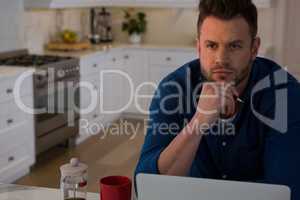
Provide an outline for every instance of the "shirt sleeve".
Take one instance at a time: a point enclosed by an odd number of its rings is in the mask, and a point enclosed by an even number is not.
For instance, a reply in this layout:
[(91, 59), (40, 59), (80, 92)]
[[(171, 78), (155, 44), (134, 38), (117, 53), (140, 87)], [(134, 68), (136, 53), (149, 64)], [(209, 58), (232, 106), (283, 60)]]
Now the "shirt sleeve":
[(170, 85), (163, 85), (167, 81), (162, 81), (155, 93), (150, 107), (150, 111), (148, 124), (147, 131), (143, 147), (142, 148), (140, 158), (137, 165), (135, 172), (135, 176), (139, 173), (144, 173), (159, 174), (159, 170), (157, 164), (159, 157), (161, 153), (170, 143), (182, 129), (182, 119), (180, 116), (180, 102), (183, 95), (174, 87)]
[[(277, 124), (278, 125), (282, 124), (284, 127), (284, 120), (286, 120), (287, 126), (287, 132), (278, 131), (274, 127), (267, 132), (265, 136), (264, 161), (264, 183), (279, 184), (286, 185), (290, 187), (292, 194), (292, 200), (296, 200), (300, 199), (300, 142), (300, 119), (299, 110), (297, 104), (300, 100), (299, 89), (297, 90), (292, 90), (288, 92), (287, 109), (287, 119), (284, 119)], [(273, 114), (276, 118), (283, 113), (279, 113), (275, 114), (275, 110), (273, 108)], [(296, 91), (297, 93), (293, 92)]]

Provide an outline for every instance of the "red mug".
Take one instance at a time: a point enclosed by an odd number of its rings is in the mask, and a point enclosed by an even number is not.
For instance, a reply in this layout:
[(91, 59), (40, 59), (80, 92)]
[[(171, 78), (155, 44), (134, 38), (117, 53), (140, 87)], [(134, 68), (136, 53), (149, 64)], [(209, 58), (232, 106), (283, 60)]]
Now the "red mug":
[(132, 182), (128, 177), (124, 176), (107, 176), (109, 177), (105, 177), (100, 180), (100, 194), (101, 200), (131, 200), (131, 196)]

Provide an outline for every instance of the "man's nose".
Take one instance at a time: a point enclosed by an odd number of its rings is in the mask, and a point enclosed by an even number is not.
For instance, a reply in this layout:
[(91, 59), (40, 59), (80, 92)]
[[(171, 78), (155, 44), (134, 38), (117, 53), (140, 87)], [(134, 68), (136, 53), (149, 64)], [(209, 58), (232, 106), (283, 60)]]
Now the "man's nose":
[(217, 52), (216, 53), (216, 64), (221, 64), (219, 65), (223, 64), (221, 65), (228, 63), (229, 59), (228, 50), (227, 52), (226, 48), (219, 48)]

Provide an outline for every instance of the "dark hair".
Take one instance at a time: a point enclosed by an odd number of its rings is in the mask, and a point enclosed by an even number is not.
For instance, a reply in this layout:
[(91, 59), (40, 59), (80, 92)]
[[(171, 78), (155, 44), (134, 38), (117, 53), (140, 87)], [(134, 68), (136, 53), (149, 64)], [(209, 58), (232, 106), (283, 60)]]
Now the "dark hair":
[(213, 16), (224, 20), (229, 20), (239, 16), (243, 17), (247, 22), (250, 28), (250, 33), (252, 38), (255, 38), (257, 34), (258, 25), (257, 24), (257, 10), (256, 6), (252, 3), (252, 0), (200, 0), (199, 7), (198, 23), (197, 24), (198, 36), (200, 33), (200, 27), (205, 19), (205, 18), (209, 16)]

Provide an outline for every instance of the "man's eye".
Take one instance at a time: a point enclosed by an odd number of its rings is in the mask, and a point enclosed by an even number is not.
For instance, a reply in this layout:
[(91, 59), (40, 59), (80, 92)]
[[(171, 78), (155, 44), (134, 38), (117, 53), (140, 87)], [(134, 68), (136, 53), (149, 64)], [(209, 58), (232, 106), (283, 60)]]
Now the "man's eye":
[(237, 44), (232, 44), (231, 46), (230, 44), (230, 49), (235, 50), (240, 49), (243, 47), (241, 45)]
[(217, 45), (215, 44), (207, 44), (206, 47), (210, 49), (215, 49)]

